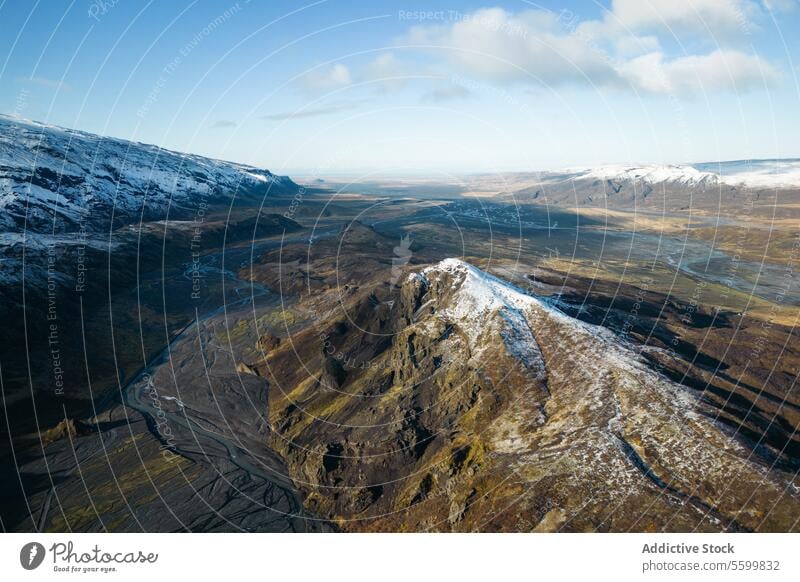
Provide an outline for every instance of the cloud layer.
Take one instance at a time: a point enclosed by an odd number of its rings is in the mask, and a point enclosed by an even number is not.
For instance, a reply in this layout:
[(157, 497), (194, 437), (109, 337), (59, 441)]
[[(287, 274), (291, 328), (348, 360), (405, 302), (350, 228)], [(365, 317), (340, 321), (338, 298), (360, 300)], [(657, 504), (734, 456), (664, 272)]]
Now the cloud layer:
[[(616, 0), (603, 19), (583, 21), (568, 9), (559, 13), (534, 9), (513, 14), (501, 8), (482, 9), (453, 22), (413, 27), (402, 41), (444, 61), (462, 74), (495, 84), (530, 83), (554, 86), (573, 84), (631, 89), (639, 92), (689, 94), (720, 91), (744, 92), (776, 84), (782, 76), (776, 67), (761, 57), (738, 48), (740, 37), (754, 30), (762, 8), (750, 0), (694, 0), (687, 2), (660, 0)], [(708, 45), (708, 50), (694, 54), (683, 52), (671, 57), (662, 47), (660, 38), (679, 44)]]
[(313, 94), (326, 92), (348, 86), (352, 83), (352, 75), (350, 69), (343, 64), (337, 63), (335, 64), (318, 67), (309, 71), (297, 79), (296, 85), (306, 91)]

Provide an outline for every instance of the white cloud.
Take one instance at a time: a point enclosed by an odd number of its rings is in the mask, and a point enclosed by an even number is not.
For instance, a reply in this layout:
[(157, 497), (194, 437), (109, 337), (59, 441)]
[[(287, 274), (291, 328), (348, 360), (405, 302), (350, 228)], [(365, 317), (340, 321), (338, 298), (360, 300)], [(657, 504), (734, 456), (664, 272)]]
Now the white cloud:
[(651, 53), (634, 58), (620, 66), (621, 72), (633, 87), (646, 92), (658, 93), (670, 91), (671, 83), (668, 75), (664, 68), (663, 57), (662, 53)]
[(313, 69), (298, 79), (295, 83), (303, 89), (312, 93), (322, 93), (348, 86), (352, 83), (352, 76), (348, 67), (342, 64), (339, 63)]
[(500, 83), (539, 81), (546, 84), (560, 84), (566, 82), (608, 83), (616, 80), (616, 74), (607, 57), (597, 48), (590, 45), (580, 35), (563, 33), (559, 28), (558, 17), (550, 11), (532, 10), (512, 14), (500, 8), (481, 9), (469, 16), (450, 25), (430, 26), (419, 26), (412, 29), (406, 40), (410, 44), (427, 47), (434, 53), (442, 54), (466, 72), (484, 79)]
[(632, 56), (655, 52), (660, 50), (660, 44), (656, 36), (645, 36), (627, 35), (623, 34), (617, 36), (614, 41), (614, 44), (617, 54), (621, 56)]
[(669, 57), (661, 48), (658, 36), (642, 32), (668, 24), (688, 29), (699, 25), (731, 34), (754, 9), (750, 0), (689, 0), (682, 2), (659, 0), (615, 0), (612, 14), (601, 21), (577, 21), (549, 11), (529, 10), (514, 14), (500, 8), (482, 9), (455, 23), (414, 27), (404, 40), (448, 62), (450, 68), (456, 67), (465, 75), (497, 85), (542, 83), (551, 86), (576, 84), (600, 87), (633, 88), (643, 92), (685, 94), (722, 91), (743, 92), (772, 85), (780, 79), (777, 68), (759, 56), (728, 48), (720, 48), (708, 53)]
[(374, 83), (384, 89), (395, 89), (403, 85), (408, 79), (408, 77), (411, 73), (411, 69), (407, 63), (399, 61), (392, 52), (388, 52), (380, 55), (361, 69), (357, 76), (360, 81)]
[(238, 124), (234, 121), (230, 120), (218, 120), (213, 123), (209, 126), (213, 129), (221, 129), (237, 127)]
[(613, 0), (611, 13), (605, 19), (608, 24), (617, 24), (629, 30), (657, 30), (669, 34), (679, 34), (687, 31), (712, 36), (711, 41), (749, 33), (755, 28), (755, 22), (760, 12), (758, 4), (750, 0)]
[(43, 77), (19, 77), (18, 79), (19, 83), (36, 85), (47, 88), (65, 91), (71, 91), (72, 87), (68, 84), (62, 81)]
[(293, 120), (330, 115), (353, 109), (363, 101), (351, 101), (331, 104), (318, 107), (304, 108), (293, 111), (285, 111), (261, 116), (261, 119), (273, 121), (278, 121)]
[(707, 92), (727, 91), (740, 93), (773, 85), (779, 81), (781, 75), (777, 69), (759, 57), (730, 50), (718, 50), (706, 55), (692, 55), (666, 61), (662, 53), (652, 53), (632, 59), (620, 67), (620, 71), (632, 85), (644, 91), (657, 93), (693, 94)]

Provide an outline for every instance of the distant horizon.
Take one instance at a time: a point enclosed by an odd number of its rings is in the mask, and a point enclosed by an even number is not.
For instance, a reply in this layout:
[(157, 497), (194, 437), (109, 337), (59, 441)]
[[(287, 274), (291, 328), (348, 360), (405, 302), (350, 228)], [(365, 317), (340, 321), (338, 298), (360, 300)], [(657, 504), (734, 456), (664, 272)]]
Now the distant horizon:
[(113, 135), (103, 135), (75, 127), (68, 127), (19, 116), (13, 113), (1, 112), (1, 116), (20, 122), (52, 127), (113, 140), (126, 141), (162, 149), (178, 154), (204, 157), (222, 162), (245, 165), (255, 168), (269, 171), (274, 174), (300, 178), (322, 179), (331, 178), (352, 178), (356, 175), (365, 176), (375, 175), (387, 179), (418, 178), (432, 178), (437, 174), (448, 174), (452, 177), (477, 175), (545, 173), (618, 166), (625, 166), (633, 168), (654, 166), (661, 167), (695, 167), (705, 165), (763, 162), (800, 162), (800, 157), (764, 158), (749, 158), (696, 162), (685, 162), (621, 161), (609, 161), (586, 165), (575, 164), (562, 167), (555, 167), (524, 169), (456, 171), (445, 168), (440, 170), (430, 169), (383, 170), (379, 169), (339, 169), (316, 174), (308, 169), (283, 169), (277, 170), (268, 165), (255, 165), (235, 159), (212, 158), (196, 152), (174, 150), (159, 144), (133, 140)]

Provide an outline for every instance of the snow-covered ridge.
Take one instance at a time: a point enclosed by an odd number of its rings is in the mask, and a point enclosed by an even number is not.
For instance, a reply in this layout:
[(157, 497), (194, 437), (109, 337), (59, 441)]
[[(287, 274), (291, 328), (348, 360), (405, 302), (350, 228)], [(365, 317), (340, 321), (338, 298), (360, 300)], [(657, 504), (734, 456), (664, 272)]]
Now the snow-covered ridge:
[(89, 231), (107, 229), (112, 208), (116, 217), (136, 219), (143, 210), (146, 220), (172, 210), (186, 208), (189, 213), (203, 202), (229, 199), (233, 196), (294, 187), (293, 181), (263, 169), (166, 150), (155, 146), (132, 142), (0, 115), (0, 230), (19, 231), (23, 229), (45, 232), (85, 229)]
[[(800, 160), (793, 159), (753, 160), (677, 165), (605, 165), (589, 168), (574, 168), (567, 170), (566, 177), (573, 180), (599, 180), (620, 183), (629, 182), (643, 184), (672, 184), (690, 187), (705, 187), (726, 185), (750, 188), (800, 188)], [(563, 180), (565, 172), (556, 173)]]
[(577, 178), (585, 178), (589, 179), (639, 182), (653, 184), (668, 182), (689, 186), (702, 185), (711, 185), (719, 183), (719, 176), (713, 172), (701, 171), (691, 166), (664, 165), (623, 166), (615, 165), (610, 165), (577, 171)]
[[(488, 273), (464, 261), (454, 258), (448, 258), (422, 270), (419, 274), (413, 274), (409, 277), (420, 277), (427, 282), (436, 278), (437, 274), (446, 273), (452, 276), (455, 292), (449, 304), (442, 314), (459, 322), (473, 338), (479, 338), (491, 313), (500, 312), (525, 314), (526, 318), (545, 318), (569, 329), (577, 337), (588, 337), (627, 352), (629, 348), (615, 333), (605, 327), (586, 323), (563, 312), (550, 299), (533, 296), (513, 284)], [(628, 353), (633, 360), (638, 358), (632, 353)]]
[(486, 334), (499, 336), (508, 353), (523, 366), (534, 379), (545, 380), (546, 374), (543, 356), (525, 314), (534, 306), (547, 309), (543, 303), (506, 282), (480, 270), (465, 262), (454, 258), (448, 258), (411, 277), (419, 277), (428, 283), (444, 274), (449, 275), (456, 290), (445, 308), (438, 312), (438, 317), (457, 322), (460, 328), (465, 331), (469, 339), (472, 354), (479, 357), (493, 342), (486, 339)]
[(456, 288), (451, 303), (444, 312), (447, 316), (457, 320), (476, 338), (480, 335), (489, 315), (494, 312), (529, 312), (532, 308), (537, 312), (571, 327), (578, 333), (589, 334), (609, 340), (616, 340), (616, 336), (608, 329), (583, 322), (568, 315), (546, 298), (537, 297), (527, 293), (513, 284), (488, 273), (464, 261), (454, 258), (448, 258), (422, 270), (420, 274), (412, 274), (411, 277), (421, 277), (426, 281), (435, 277), (436, 273), (447, 273), (452, 275)]
[[(533, 296), (512, 284), (458, 259), (448, 258), (414, 275), (429, 283), (437, 280), (442, 272), (451, 275), (454, 292), (446, 306), (441, 306), (436, 315), (456, 322), (467, 334), (476, 352), (480, 354), (489, 334), (499, 332), (509, 353), (541, 377), (547, 376), (542, 353), (536, 338), (544, 325), (553, 324), (544, 336), (546, 341), (557, 341), (560, 349), (580, 354), (584, 371), (596, 378), (612, 371), (629, 375), (651, 385), (659, 385), (670, 391), (688, 407), (692, 401), (676, 384), (647, 367), (636, 348), (607, 328), (581, 321), (561, 311), (546, 299)], [(504, 324), (500, 330), (493, 326), (491, 315), (501, 314)]]
[(773, 160), (749, 160), (696, 164), (697, 169), (705, 171), (715, 172), (720, 176), (720, 180), (726, 183), (736, 185), (742, 185), (753, 188), (800, 188), (800, 159), (775, 159)]
[(433, 273), (448, 273), (453, 276), (458, 286), (453, 307), (450, 308), (452, 315), (460, 320), (482, 320), (489, 312), (508, 307), (518, 309), (534, 303), (544, 306), (541, 301), (517, 289), (513, 285), (483, 271), (459, 259), (453, 258), (447, 258), (432, 266), (423, 269), (422, 276), (428, 279)]

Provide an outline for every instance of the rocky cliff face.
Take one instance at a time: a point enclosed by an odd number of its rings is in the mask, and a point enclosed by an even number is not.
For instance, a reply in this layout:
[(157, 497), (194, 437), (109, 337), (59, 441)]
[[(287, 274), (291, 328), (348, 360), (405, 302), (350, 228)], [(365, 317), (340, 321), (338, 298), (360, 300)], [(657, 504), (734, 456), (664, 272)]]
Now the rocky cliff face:
[[(711, 530), (786, 529), (800, 514), (800, 498), (789, 476), (760, 464), (687, 390), (646, 365), (633, 346), (622, 343), (609, 330), (579, 322), (543, 301), (460, 260), (449, 259), (406, 276), (397, 286), (383, 281), (339, 296), (341, 309), (317, 310), (312, 324), (271, 346), (256, 368), (269, 382), (270, 445), (286, 458), (292, 478), (305, 491), (307, 507), (351, 530), (621, 530), (634, 529)], [(776, 507), (767, 514), (755, 508)]]

